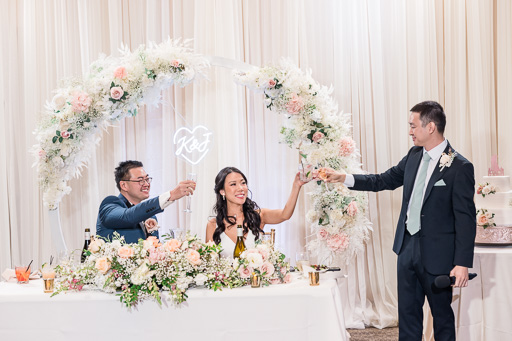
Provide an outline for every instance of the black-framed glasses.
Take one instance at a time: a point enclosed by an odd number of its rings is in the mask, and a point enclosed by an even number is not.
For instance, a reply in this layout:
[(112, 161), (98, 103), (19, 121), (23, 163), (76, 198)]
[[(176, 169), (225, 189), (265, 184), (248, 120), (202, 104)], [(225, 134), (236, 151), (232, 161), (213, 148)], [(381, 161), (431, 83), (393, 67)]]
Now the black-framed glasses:
[(153, 178), (151, 177), (146, 177), (148, 178), (137, 180), (121, 180), (123, 181), (134, 182), (138, 182), (140, 186), (142, 186), (147, 182), (149, 184), (151, 183)]

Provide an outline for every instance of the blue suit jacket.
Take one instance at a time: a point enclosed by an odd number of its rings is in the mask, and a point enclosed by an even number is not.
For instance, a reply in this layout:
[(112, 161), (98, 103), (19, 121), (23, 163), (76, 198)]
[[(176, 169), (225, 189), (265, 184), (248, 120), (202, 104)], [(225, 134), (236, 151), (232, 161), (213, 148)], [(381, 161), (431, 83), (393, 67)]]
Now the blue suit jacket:
[[(152, 198), (133, 206), (129, 202), (121, 193), (118, 197), (114, 196), (109, 196), (103, 200), (100, 206), (97, 221), (97, 235), (112, 240), (113, 233), (117, 232), (124, 237), (127, 243), (138, 243), (139, 238), (146, 239), (146, 233), (142, 223), (149, 218), (156, 218), (155, 214), (162, 212), (159, 202), (159, 197)], [(158, 231), (155, 231), (148, 235), (152, 235), (158, 237)]]
[[(421, 210), (420, 250), (423, 265), (428, 272), (434, 275), (448, 274), (455, 265), (472, 267), (476, 229), (476, 210), (473, 198), (475, 189), (474, 169), (472, 164), (462, 156), (457, 153), (450, 167), (446, 167), (441, 171), (438, 162), (427, 185)], [(423, 147), (413, 147), (399, 163), (384, 173), (372, 175), (354, 175), (355, 181), (354, 190), (376, 191), (387, 190), (393, 190), (403, 185), (403, 195), (401, 211), (398, 221), (393, 249), (395, 253), (400, 254), (405, 234), (408, 204), (410, 200), (417, 171), (423, 156)], [(453, 150), (449, 144), (444, 152), (448, 154), (449, 150)], [(436, 185), (440, 180), (444, 180), (440, 184)]]

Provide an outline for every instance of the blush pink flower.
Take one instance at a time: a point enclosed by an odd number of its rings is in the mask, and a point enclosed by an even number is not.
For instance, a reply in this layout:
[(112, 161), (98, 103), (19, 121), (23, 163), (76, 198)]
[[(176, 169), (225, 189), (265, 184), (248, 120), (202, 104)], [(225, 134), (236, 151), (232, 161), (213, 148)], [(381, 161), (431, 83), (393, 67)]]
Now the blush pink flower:
[(145, 241), (144, 239), (143, 245), (144, 249), (149, 249), (153, 247), (158, 247), (162, 244), (160, 244), (158, 238), (155, 236), (149, 236)]
[(198, 265), (201, 264), (200, 254), (196, 250), (190, 249), (188, 249), (186, 255), (186, 257), (190, 264), (194, 265)]
[(284, 276), (283, 281), (285, 283), (289, 283), (293, 280), (292, 279), (291, 273), (288, 273)]
[(281, 284), (281, 279), (279, 278), (274, 278), (270, 280), (270, 284), (272, 285)]
[(274, 274), (275, 270), (274, 266), (269, 262), (265, 262), (261, 265), (260, 269), (260, 273), (265, 273), (264, 276), (265, 277), (270, 277)]
[(149, 250), (149, 256), (148, 258), (150, 263), (153, 264), (154, 264), (161, 261), (165, 258), (165, 254), (158, 249), (153, 248)]
[(172, 239), (168, 241), (164, 244), (165, 251), (166, 250), (169, 252), (174, 252), (180, 248), (182, 243), (178, 240), (176, 239)]
[(292, 94), (292, 97), (286, 105), (286, 108), (289, 114), (297, 114), (302, 110), (304, 106), (304, 102), (302, 98), (296, 94)]
[(346, 210), (348, 215), (352, 217), (354, 217), (358, 212), (358, 207), (356, 202), (355, 201), (351, 201)]
[(112, 87), (110, 93), (111, 91), (111, 98), (115, 100), (118, 100), (122, 98), (124, 94), (124, 90), (120, 87), (118, 86), (116, 87)]
[(70, 137), (71, 133), (70, 135), (70, 132), (66, 131), (61, 131), (60, 135), (61, 137), (66, 139)]
[(277, 83), (276, 82), (274, 79), (270, 79), (268, 82), (268, 87), (270, 88), (274, 88)]
[(284, 266), (280, 268), (280, 271), (282, 275), (286, 275), (287, 271), (286, 266), (285, 268)]
[(126, 68), (122, 66), (121, 66), (117, 68), (116, 69), (114, 72), (114, 77), (119, 79), (123, 79), (126, 78), (127, 74)]
[(334, 234), (330, 236), (327, 240), (327, 244), (328, 248), (332, 251), (342, 251), (346, 249), (348, 247), (349, 243), (349, 239), (348, 235), (344, 233), (339, 233), (341, 234)]
[(328, 236), (328, 233), (326, 229), (324, 228), (320, 228), (317, 233), (317, 237), (321, 240), (326, 240)]
[(355, 150), (355, 142), (352, 138), (348, 137), (345, 137), (340, 140), (339, 145), (340, 146), (339, 155), (344, 156), (348, 156), (352, 154)]
[(158, 230), (159, 227), (157, 222), (156, 219), (152, 218), (150, 218), (146, 220), (144, 224), (148, 233), (150, 233), (154, 231)]
[(111, 264), (106, 257), (103, 257), (96, 259), (95, 266), (96, 269), (103, 274), (104, 274), (110, 269), (111, 265)]
[(71, 101), (71, 104), (74, 112), (88, 112), (89, 108), (90, 105), (92, 101), (88, 94), (85, 92), (78, 91), (73, 94)]
[(45, 151), (41, 149), (42, 150), (39, 150), (38, 154), (39, 158), (44, 158), (46, 157), (46, 153)]
[(322, 132), (318, 131), (314, 133), (312, 137), (313, 142), (317, 143), (325, 137), (325, 136)]
[(254, 270), (250, 267), (246, 267), (242, 266), (238, 269), (239, 275), (240, 273), (240, 278), (241, 278), (245, 279), (250, 278), (251, 275), (253, 271)]
[(481, 226), (483, 226), (487, 224), (488, 223), (488, 219), (486, 215), (484, 214), (479, 214), (477, 217), (477, 224)]
[(180, 62), (177, 60), (172, 60), (171, 63), (172, 66), (176, 68), (178, 68), (180, 66)]
[(118, 256), (125, 259), (129, 258), (134, 255), (134, 251), (133, 248), (127, 246), (123, 246), (118, 249)]

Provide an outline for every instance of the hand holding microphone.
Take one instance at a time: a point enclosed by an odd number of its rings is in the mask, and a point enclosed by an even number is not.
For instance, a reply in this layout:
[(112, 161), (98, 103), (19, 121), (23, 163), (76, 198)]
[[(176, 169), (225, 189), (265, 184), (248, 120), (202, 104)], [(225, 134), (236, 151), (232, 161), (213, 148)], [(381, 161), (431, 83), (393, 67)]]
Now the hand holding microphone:
[[(449, 287), (450, 286), (455, 284), (456, 278), (455, 276), (442, 275), (436, 277), (434, 283), (436, 287), (440, 289)], [(475, 273), (469, 273), (469, 280), (471, 280), (477, 276), (477, 274)]]

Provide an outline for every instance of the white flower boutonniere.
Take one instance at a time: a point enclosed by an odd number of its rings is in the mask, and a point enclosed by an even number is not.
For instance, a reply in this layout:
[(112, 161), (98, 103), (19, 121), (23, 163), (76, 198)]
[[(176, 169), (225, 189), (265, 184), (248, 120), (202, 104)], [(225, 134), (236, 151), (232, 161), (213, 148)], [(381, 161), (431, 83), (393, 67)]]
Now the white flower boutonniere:
[(449, 167), (451, 166), (454, 159), (457, 154), (457, 153), (453, 151), (450, 149), (448, 154), (444, 153), (442, 153), (440, 160), (439, 167), (441, 168), (440, 171), (442, 172), (445, 167)]

